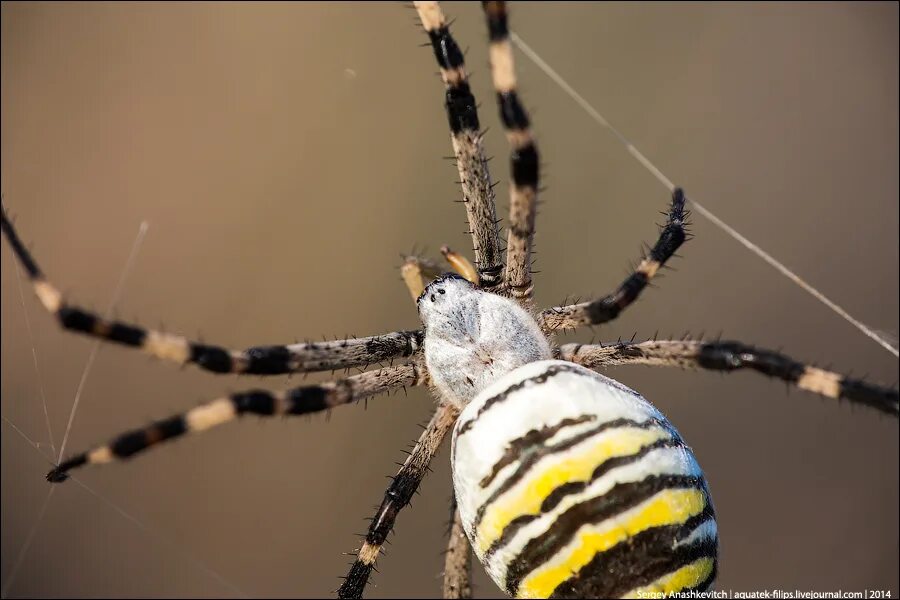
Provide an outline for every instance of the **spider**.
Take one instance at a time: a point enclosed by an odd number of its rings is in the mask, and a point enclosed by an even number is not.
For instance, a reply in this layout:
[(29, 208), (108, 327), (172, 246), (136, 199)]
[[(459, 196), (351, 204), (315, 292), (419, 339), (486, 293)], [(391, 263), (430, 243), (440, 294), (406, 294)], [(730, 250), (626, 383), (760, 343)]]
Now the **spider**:
[[(404, 342), (398, 344), (397, 347), (403, 346), (408, 349), (412, 347), (417, 340), (406, 337), (401, 337), (396, 339), (392, 338), (391, 342)], [(222, 368), (215, 365), (214, 361), (213, 361), (206, 365), (215, 368)], [(450, 253), (447, 254), (452, 258), (456, 258), (458, 260), (455, 256)], [(483, 275), (491, 275), (493, 274), (487, 271)], [(353, 343), (354, 347), (359, 347), (359, 344)], [(484, 281), (481, 282), (484, 283)], [(476, 263), (479, 264), (481, 263)]]

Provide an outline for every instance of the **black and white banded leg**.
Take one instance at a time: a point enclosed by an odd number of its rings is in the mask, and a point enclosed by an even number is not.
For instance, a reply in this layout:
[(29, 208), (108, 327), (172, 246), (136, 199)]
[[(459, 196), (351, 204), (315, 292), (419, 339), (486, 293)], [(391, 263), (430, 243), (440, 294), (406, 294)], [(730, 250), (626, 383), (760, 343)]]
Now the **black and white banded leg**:
[(853, 403), (865, 405), (894, 416), (898, 416), (898, 390), (873, 384), (799, 362), (783, 354), (734, 341), (647, 341), (638, 343), (630, 342), (606, 345), (588, 344), (565, 344), (559, 348), (559, 358), (573, 362), (595, 370), (617, 365), (636, 364), (703, 369), (728, 372), (740, 369), (747, 369), (782, 380), (801, 389), (830, 398), (845, 399)]
[(359, 550), (348, 574), (337, 592), (340, 598), (361, 598), (375, 563), (401, 509), (408, 505), (428, 470), (428, 466), (438, 450), (443, 439), (452, 429), (458, 415), (458, 409), (446, 403), (439, 406), (419, 438), (414, 448), (392, 481), (376, 514), (371, 522), (363, 544)]
[(69, 471), (86, 465), (107, 463), (129, 458), (157, 444), (186, 434), (200, 432), (251, 413), (265, 417), (302, 415), (326, 410), (392, 390), (424, 383), (419, 367), (414, 363), (373, 370), (334, 381), (298, 387), (282, 391), (252, 390), (233, 394), (198, 406), (184, 413), (155, 422), (148, 426), (124, 433), (107, 444), (69, 458), (52, 470), (46, 477), (50, 482), (60, 482), (67, 479)]
[(221, 347), (192, 341), (182, 336), (143, 328), (134, 324), (102, 318), (96, 314), (66, 302), (60, 292), (45, 276), (31, 254), (22, 242), (4, 209), (0, 211), (0, 224), (17, 258), (32, 283), (35, 293), (46, 310), (56, 317), (61, 327), (67, 330), (138, 349), (156, 358), (180, 364), (193, 364), (210, 372), (267, 375), (334, 370), (379, 363), (402, 357), (408, 357), (418, 351), (424, 338), (423, 331), (403, 331), (361, 338), (312, 343), (257, 346), (241, 350), (231, 350)]
[(544, 310), (540, 316), (542, 326), (546, 333), (562, 329), (574, 329), (583, 325), (597, 325), (614, 320), (621, 312), (635, 301), (664, 264), (671, 258), (687, 237), (686, 227), (685, 200), (683, 192), (679, 187), (673, 191), (671, 204), (665, 225), (661, 229), (658, 240), (634, 271), (614, 292), (596, 300), (572, 305), (555, 307)]
[(539, 158), (536, 144), (531, 131), (529, 117), (518, 96), (514, 62), (507, 21), (506, 2), (482, 2), (488, 29), (490, 63), (500, 116), (511, 150), (510, 206), (504, 286), (509, 294), (527, 307), (531, 305), (533, 290), (531, 271), (531, 255), (535, 224), (539, 178)]
[(460, 179), (471, 234), (473, 238), (475, 263), (482, 287), (489, 290), (496, 288), (502, 283), (503, 264), (500, 252), (500, 243), (493, 188), (485, 154), (475, 98), (469, 86), (463, 54), (451, 35), (444, 15), (437, 2), (414, 2), (422, 24), (428, 35), (446, 87), (446, 108), (451, 134), (451, 138)]
[(461, 518), (454, 499), (452, 503), (452, 516), (449, 531), (448, 545), (446, 550), (443, 583), (443, 599), (467, 599), (472, 597), (471, 578), (471, 561), (472, 553), (470, 544), (463, 528)]

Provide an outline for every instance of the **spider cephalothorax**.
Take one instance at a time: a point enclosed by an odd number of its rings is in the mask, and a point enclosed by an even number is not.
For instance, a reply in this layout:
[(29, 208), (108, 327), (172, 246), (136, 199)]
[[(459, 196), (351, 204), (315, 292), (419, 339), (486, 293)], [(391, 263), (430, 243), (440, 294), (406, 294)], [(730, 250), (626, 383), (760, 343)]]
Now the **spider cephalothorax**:
[(113, 438), (110, 442), (66, 458), (46, 476), (52, 482), (64, 481), (72, 469), (129, 458), (162, 442), (215, 427), (250, 413), (264, 417), (302, 415), (321, 411), (408, 386), (433, 384), (438, 407), (388, 488), (338, 594), (348, 598), (361, 597), (396, 518), (418, 488), (444, 438), (452, 431), (454, 483), (457, 501), (445, 566), (444, 597), (469, 597), (470, 544), (500, 588), (523, 597), (615, 596), (700, 590), (709, 586), (715, 576), (718, 532), (709, 492), (697, 462), (674, 427), (641, 394), (594, 372), (621, 363), (726, 371), (748, 369), (829, 398), (840, 398), (898, 416), (898, 391), (800, 363), (785, 355), (731, 341), (658, 340), (609, 344), (555, 344), (553, 332), (612, 321), (631, 305), (686, 239), (686, 197), (674, 187), (666, 221), (656, 242), (632, 273), (610, 293), (595, 300), (535, 311), (531, 259), (539, 184), (538, 153), (528, 115), (519, 99), (504, 2), (485, 2), (492, 77), (501, 120), (510, 144), (510, 208), (504, 261), (494, 199), (474, 96), (469, 86), (464, 57), (437, 2), (416, 2), (416, 9), (433, 48), (445, 88), (445, 105), (474, 247), (475, 266), (446, 248), (443, 253), (457, 273), (429, 282), (423, 262), (412, 256), (403, 266), (403, 278), (417, 303), (424, 329), (318, 343), (256, 346), (238, 351), (105, 318), (69, 303), (46, 278), (3, 211), (0, 225), (42, 304), (65, 329), (135, 348), (160, 359), (213, 372), (267, 375), (327, 371), (385, 363), (393, 364), (328, 382), (278, 391), (255, 389), (231, 394)]
[(427, 286), (418, 300), (419, 315), (425, 328), (424, 352), (426, 365), (440, 396), (461, 408), (486, 387), (504, 375), (525, 364), (551, 357), (551, 348), (533, 317), (513, 300), (481, 290), (460, 276), (450, 275), (439, 278)]

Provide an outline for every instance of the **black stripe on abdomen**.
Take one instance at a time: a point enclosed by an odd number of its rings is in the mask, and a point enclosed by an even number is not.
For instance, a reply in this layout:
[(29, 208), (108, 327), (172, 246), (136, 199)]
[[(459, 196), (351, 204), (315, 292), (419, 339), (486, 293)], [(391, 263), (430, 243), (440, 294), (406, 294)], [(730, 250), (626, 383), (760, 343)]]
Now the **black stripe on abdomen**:
[(687, 538), (697, 527), (715, 518), (710, 504), (703, 512), (682, 524), (652, 528), (639, 533), (604, 552), (599, 553), (575, 574), (555, 589), (550, 598), (617, 598), (636, 588), (645, 586), (701, 558), (708, 557), (715, 561), (717, 554), (717, 542), (715, 538), (699, 540), (690, 544), (674, 547), (675, 541)]
[(486, 559), (511, 541), (522, 527), (551, 511), (563, 501), (566, 497), (580, 493), (589, 487), (598, 479), (613, 469), (637, 462), (651, 452), (658, 449), (683, 447), (683, 442), (679, 439), (668, 438), (659, 440), (642, 448), (634, 454), (610, 458), (596, 467), (589, 480), (565, 483), (554, 489), (544, 500), (540, 508), (540, 513), (520, 516), (514, 519), (505, 527), (500, 536), (488, 549), (485, 553)]
[[(655, 426), (665, 429), (675, 441), (681, 441), (677, 434), (668, 427), (666, 423), (652, 418), (642, 422), (622, 418), (606, 422), (588, 430), (551, 446), (545, 446), (528, 454), (526, 458), (521, 461), (516, 471), (506, 478), (484, 503), (478, 508), (473, 524), (473, 528), (478, 528), (487, 510), (496, 500), (524, 478), (539, 461), (548, 456), (562, 453), (588, 440), (609, 430), (629, 427), (633, 428), (648, 429)], [(603, 468), (601, 463), (598, 469)]]
[(523, 435), (509, 442), (501, 458), (493, 465), (490, 473), (478, 483), (482, 488), (486, 488), (496, 477), (503, 468), (514, 462), (527, 450), (533, 447), (542, 447), (550, 439), (562, 430), (571, 427), (596, 419), (596, 415), (588, 414), (564, 419), (554, 425), (530, 430)]
[(562, 373), (572, 373), (584, 376), (584, 369), (574, 364), (566, 365), (557, 364), (548, 367), (540, 374), (530, 377), (508, 387), (485, 401), (473, 418), (460, 424), (456, 434), (457, 437), (470, 430), (481, 416), (494, 405), (498, 404), (519, 390), (524, 388), (533, 384), (542, 384), (555, 375)]
[[(506, 588), (508, 593), (515, 596), (520, 582), (537, 567), (544, 563), (563, 549), (573, 538), (578, 530), (585, 524), (598, 523), (630, 509), (651, 498), (659, 492), (669, 489), (705, 489), (702, 477), (679, 475), (649, 476), (641, 481), (618, 484), (605, 494), (573, 506), (560, 515), (547, 531), (528, 542), (518, 556), (509, 564), (506, 577)], [(623, 542), (628, 545), (628, 539)]]

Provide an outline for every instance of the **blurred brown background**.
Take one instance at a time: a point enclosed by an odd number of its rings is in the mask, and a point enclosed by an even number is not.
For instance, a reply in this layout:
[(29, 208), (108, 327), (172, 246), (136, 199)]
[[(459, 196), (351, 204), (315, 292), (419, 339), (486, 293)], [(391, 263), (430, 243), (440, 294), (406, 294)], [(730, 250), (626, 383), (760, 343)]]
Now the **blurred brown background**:
[[(2, 4), (2, 192), (47, 273), (75, 299), (102, 311), (109, 302), (141, 220), (152, 224), (117, 309), (119, 315), (235, 347), (417, 327), (416, 314), (396, 270), (399, 253), (420, 245), (468, 247), (453, 166), (440, 158), (451, 153), (436, 66), (410, 11), (397, 4), (286, 5)], [(655, 163), (693, 196), (871, 326), (895, 336), (898, 330), (898, 9), (896, 4), (534, 4), (513, 6), (513, 27)], [(328, 420), (245, 421), (167, 446), (132, 462), (79, 473), (85, 484), (141, 522), (143, 529), (72, 481), (56, 489), (9, 596), (228, 596), (240, 593), (204, 571), (200, 560), (248, 596), (330, 595), (381, 494), (397, 459), (433, 406), (425, 390), (336, 410)], [(655, 401), (691, 442), (710, 480), (721, 522), (721, 589), (880, 590), (898, 588), (898, 429), (896, 420), (799, 392), (760, 377), (624, 368), (611, 373)], [(620, 281), (667, 204), (667, 192), (535, 66), (519, 55), (521, 87), (539, 136), (548, 186), (538, 224), (537, 300), (543, 305), (607, 290)], [(668, 275), (619, 321), (596, 332), (602, 338), (720, 332), (891, 384), (898, 379), (898, 361), (697, 214), (693, 239)], [(57, 449), (92, 341), (58, 331), (26, 288), (25, 300), (41, 374), (37, 379), (11, 252), (2, 242), (2, 415), (50, 453), (40, 396), (43, 389)], [(237, 379), (156, 363), (133, 351), (106, 346), (98, 354), (71, 431), (67, 453), (231, 390), (263, 385), (278, 388), (301, 381)], [(402, 514), (370, 597), (437, 596), (450, 485), (446, 447), (412, 507)], [(4, 422), (2, 433), (2, 577), (3, 585), (48, 493), (48, 461)], [(478, 4), (447, 6), (467, 55), (493, 155), (494, 178), (506, 182), (506, 148), (490, 94), (484, 30)], [(500, 595), (476, 566), (477, 596)], [(567, 339), (590, 340), (589, 330)]]

